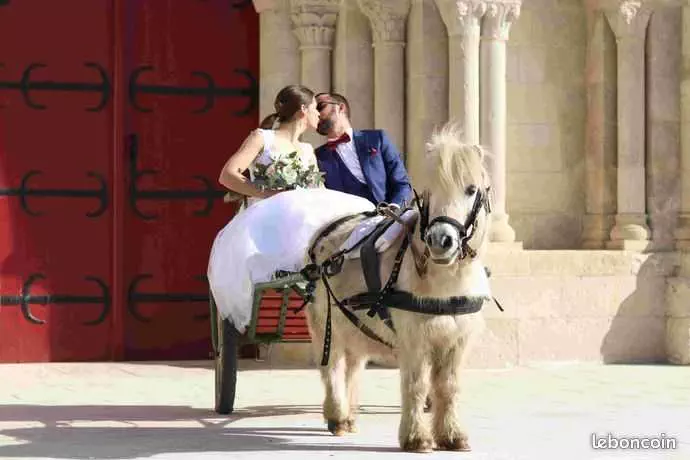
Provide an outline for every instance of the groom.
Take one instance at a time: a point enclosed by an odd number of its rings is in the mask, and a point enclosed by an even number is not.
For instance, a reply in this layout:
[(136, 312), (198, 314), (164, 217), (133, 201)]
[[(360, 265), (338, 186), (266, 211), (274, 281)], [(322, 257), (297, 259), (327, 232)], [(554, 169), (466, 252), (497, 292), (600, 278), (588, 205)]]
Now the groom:
[(350, 107), (346, 97), (336, 93), (321, 93), (316, 96), (317, 108), (321, 117), (316, 132), (329, 138), (327, 143), (319, 147), (315, 151), (319, 168), (325, 175), (325, 184), (326, 188), (360, 196), (365, 198), (376, 204), (384, 202), (402, 207), (412, 199), (412, 188), (399, 152), (382, 130), (353, 130), (350, 120)]

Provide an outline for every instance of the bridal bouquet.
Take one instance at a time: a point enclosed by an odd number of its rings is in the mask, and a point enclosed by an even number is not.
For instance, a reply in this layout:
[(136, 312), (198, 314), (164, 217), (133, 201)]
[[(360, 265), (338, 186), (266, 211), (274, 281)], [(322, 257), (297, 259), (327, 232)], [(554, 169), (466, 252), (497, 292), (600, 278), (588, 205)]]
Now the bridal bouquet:
[[(267, 190), (281, 191), (302, 188), (312, 188), (323, 185), (323, 179), (324, 173), (321, 173), (315, 165), (305, 165), (296, 151), (279, 157), (269, 164), (255, 164), (252, 168), (254, 179), (252, 183), (262, 191)], [(225, 203), (241, 200), (245, 197), (235, 192), (231, 191), (225, 195), (224, 199)]]

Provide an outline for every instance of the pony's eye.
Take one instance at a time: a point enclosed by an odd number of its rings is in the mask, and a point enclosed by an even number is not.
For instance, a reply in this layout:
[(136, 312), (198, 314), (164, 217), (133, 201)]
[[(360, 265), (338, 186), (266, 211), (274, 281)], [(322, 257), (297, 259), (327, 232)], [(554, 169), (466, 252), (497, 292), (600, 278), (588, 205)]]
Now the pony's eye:
[(475, 185), (470, 185), (466, 187), (465, 192), (467, 196), (471, 196), (475, 194), (477, 191), (477, 186)]

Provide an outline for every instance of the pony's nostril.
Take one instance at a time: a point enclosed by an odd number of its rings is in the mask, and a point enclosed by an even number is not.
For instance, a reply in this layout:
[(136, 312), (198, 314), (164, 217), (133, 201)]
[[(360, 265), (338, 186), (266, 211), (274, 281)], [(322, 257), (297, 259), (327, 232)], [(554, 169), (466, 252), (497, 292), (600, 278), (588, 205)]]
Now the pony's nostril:
[(452, 239), (450, 236), (446, 235), (444, 235), (441, 240), (441, 245), (443, 249), (450, 249), (452, 246)]

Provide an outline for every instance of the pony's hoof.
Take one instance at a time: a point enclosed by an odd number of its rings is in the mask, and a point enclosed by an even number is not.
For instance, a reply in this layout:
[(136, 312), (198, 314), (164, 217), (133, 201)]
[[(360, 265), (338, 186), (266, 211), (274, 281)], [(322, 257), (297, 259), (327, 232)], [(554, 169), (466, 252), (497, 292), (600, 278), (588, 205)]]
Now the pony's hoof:
[(419, 437), (406, 440), (401, 447), (405, 451), (409, 452), (426, 453), (433, 452), (433, 440), (429, 438), (430, 439)]
[(346, 420), (340, 421), (328, 420), (327, 425), (329, 432), (336, 436), (343, 436), (350, 432), (350, 423)]
[(356, 425), (356, 421), (352, 419), (349, 419), (345, 421), (347, 428), (348, 432), (351, 433), (357, 433), (358, 431), (358, 429)]
[(440, 450), (469, 452), (471, 448), (468, 442), (468, 438), (464, 435), (458, 437), (445, 439), (441, 439), (437, 441), (437, 448)]

